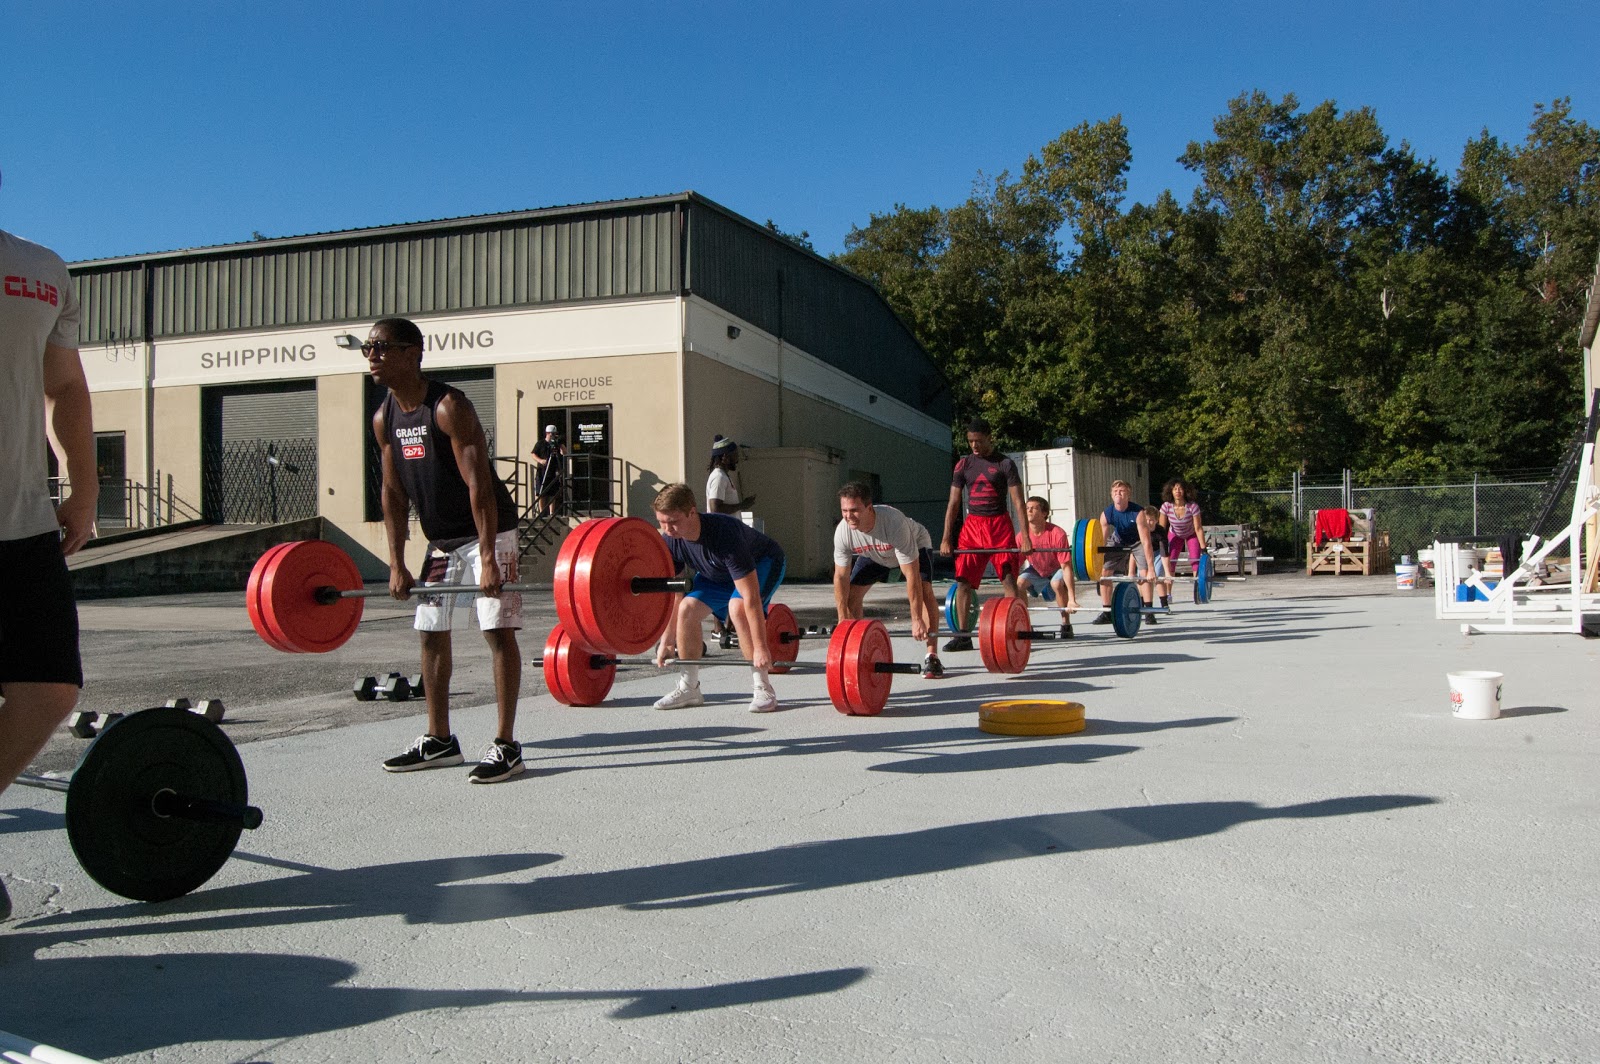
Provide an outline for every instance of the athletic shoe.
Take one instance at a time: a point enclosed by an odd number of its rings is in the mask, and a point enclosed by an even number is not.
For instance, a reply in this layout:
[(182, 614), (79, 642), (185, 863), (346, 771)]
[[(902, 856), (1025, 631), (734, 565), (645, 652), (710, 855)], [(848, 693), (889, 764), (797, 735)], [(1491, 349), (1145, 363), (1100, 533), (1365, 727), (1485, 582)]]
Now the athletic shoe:
[(737, 643), (736, 632), (730, 625), (723, 628), (720, 634), (718, 644), (721, 649), (727, 650), (737, 648)]
[(469, 772), (469, 783), (482, 784), (499, 782), (521, 773), (526, 769), (521, 753), (520, 743), (495, 739), (488, 747), (480, 762)]
[(922, 675), (924, 679), (943, 679), (945, 675), (941, 660), (935, 654), (929, 653), (925, 658), (922, 665)]
[(0, 921), (8, 920), (12, 914), (12, 904), (8, 892), (5, 887), (3, 881), (0, 881)]
[(753, 713), (764, 713), (776, 711), (779, 707), (775, 692), (769, 684), (757, 683), (754, 688), (752, 700), (748, 710)]
[(1150, 625), (1157, 625), (1157, 617), (1153, 614), (1146, 614), (1143, 618), (1143, 623)]
[(1091, 623), (1094, 625), (1107, 625), (1113, 623), (1112, 614), (1108, 611), (1104, 611)]
[(704, 699), (698, 683), (690, 684), (685, 678), (680, 678), (674, 689), (654, 703), (654, 708), (661, 710), (678, 709), (704, 705)]
[(1067, 623), (1060, 626), (1058, 637), (1059, 640), (1070, 640), (1074, 638), (1074, 632), (1071, 624)]
[(1164, 595), (1160, 599), (1160, 606), (1163, 608), (1170, 608), (1170, 601), (1168, 596)]
[(970, 651), (974, 648), (970, 637), (966, 635), (958, 635), (947, 642), (943, 647), (943, 651), (948, 653), (955, 652)]
[(454, 766), (462, 764), (464, 760), (459, 743), (453, 734), (444, 740), (425, 733), (417, 739), (408, 750), (385, 761), (382, 765), (386, 771), (401, 772)]

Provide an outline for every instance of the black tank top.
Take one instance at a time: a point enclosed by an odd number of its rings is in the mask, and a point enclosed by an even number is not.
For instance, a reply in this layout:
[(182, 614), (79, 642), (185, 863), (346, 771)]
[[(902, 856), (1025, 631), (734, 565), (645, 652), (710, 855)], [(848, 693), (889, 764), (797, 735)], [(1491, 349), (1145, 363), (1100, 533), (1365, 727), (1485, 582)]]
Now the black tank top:
[[(400, 482), (416, 508), (424, 535), (434, 544), (455, 546), (479, 538), (471, 507), (469, 489), (458, 467), (450, 438), (436, 425), (435, 412), (438, 403), (449, 394), (459, 406), (471, 404), (462, 392), (430, 378), (423, 403), (409, 413), (402, 410), (390, 391), (381, 409)], [(490, 474), (498, 512), (496, 532), (506, 532), (518, 527), (518, 517), (511, 495), (491, 465)]]

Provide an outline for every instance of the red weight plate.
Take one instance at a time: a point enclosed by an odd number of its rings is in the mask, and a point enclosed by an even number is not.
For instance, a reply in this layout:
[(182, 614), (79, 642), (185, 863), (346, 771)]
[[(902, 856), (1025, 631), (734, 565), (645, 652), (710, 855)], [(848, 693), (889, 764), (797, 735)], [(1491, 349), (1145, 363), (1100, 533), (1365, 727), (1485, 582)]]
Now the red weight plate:
[(558, 624), (552, 630), (544, 647), (543, 668), (546, 683), (553, 697), (568, 706), (593, 706), (602, 702), (611, 689), (615, 676), (615, 665), (609, 664), (597, 668), (591, 663), (596, 651), (577, 642)]
[(339, 648), (353, 635), (362, 616), (363, 599), (344, 597), (324, 606), (315, 599), (317, 589), (328, 586), (344, 590), (360, 590), (363, 584), (359, 569), (343, 550), (325, 541), (313, 540), (294, 543), (266, 564), (257, 603), (269, 629), (289, 651), (321, 654)]
[(578, 611), (574, 598), (575, 590), (575, 570), (583, 543), (597, 530), (602, 521), (592, 518), (579, 524), (563, 541), (553, 571), (554, 604), (561, 624), (568, 633), (579, 631)]
[(982, 604), (977, 625), (980, 655), (986, 669), (991, 672), (1004, 672), (998, 655), (1004, 649), (996, 644), (996, 634), (993, 628), (995, 609), (1001, 599), (989, 599)]
[(274, 558), (293, 544), (281, 543), (273, 546), (258, 559), (247, 581), (246, 596), (247, 611), (254, 628), (260, 638), (270, 646), (280, 651), (292, 652), (291, 648), (283, 643), (272, 632), (262, 611), (260, 600), (261, 586), (265, 575)]
[(1031, 655), (1031, 641), (1019, 637), (1019, 633), (1031, 631), (1031, 622), (1027, 608), (1021, 598), (1006, 598), (1005, 620), (1003, 627), (1005, 638), (1006, 657), (1009, 667), (1006, 671), (1013, 673), (1019, 673), (1025, 670)]
[(847, 644), (854, 628), (862, 622), (854, 620), (846, 620), (839, 623), (834, 629), (829, 642), (825, 673), (829, 697), (838, 712), (851, 715), (854, 711), (844, 680), (845, 674), (844, 658)]
[[(800, 644), (798, 627), (792, 609), (783, 603), (773, 603), (767, 612), (766, 629), (768, 647), (773, 661), (772, 672), (784, 673), (789, 671), (786, 663), (794, 661), (798, 658)], [(789, 641), (784, 640), (785, 635), (791, 637)]]
[(622, 654), (640, 653), (652, 647), (660, 638), (672, 616), (673, 596), (669, 593), (633, 594), (631, 583), (635, 577), (668, 578), (676, 569), (661, 534), (654, 526), (636, 517), (603, 518), (597, 528), (582, 544), (573, 567), (572, 596), (578, 623), (572, 634), (601, 651)]
[(852, 701), (857, 715), (877, 715), (882, 712), (892, 685), (892, 674), (878, 671), (873, 667), (878, 663), (893, 663), (892, 646), (887, 631), (881, 622), (874, 620), (864, 620), (859, 626), (846, 655), (845, 682), (847, 689), (852, 689)]

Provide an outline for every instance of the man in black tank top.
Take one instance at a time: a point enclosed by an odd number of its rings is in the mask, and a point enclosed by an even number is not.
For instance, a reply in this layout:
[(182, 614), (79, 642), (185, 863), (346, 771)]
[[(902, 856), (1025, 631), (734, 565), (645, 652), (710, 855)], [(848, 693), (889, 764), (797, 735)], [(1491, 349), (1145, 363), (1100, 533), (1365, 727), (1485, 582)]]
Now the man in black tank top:
[[(481, 591), (474, 601), (480, 626), (491, 648), (498, 709), (497, 736), (468, 778), (473, 783), (499, 782), (524, 771), (520, 748), (513, 735), (522, 667), (515, 631), (521, 627), (521, 594), (500, 591), (500, 586), (516, 580), (518, 517), (510, 494), (491, 468), (485, 434), (471, 402), (461, 391), (422, 376), (423, 335), (414, 323), (401, 317), (378, 320), (362, 347), (374, 381), (390, 390), (372, 423), (382, 456), (382, 505), (390, 555), (390, 591), (396, 599), (408, 598), (415, 581), (404, 559), (410, 508), (414, 505), (428, 543), (423, 583), (476, 583)], [(397, 772), (462, 764), (464, 755), (449, 725), (449, 687), (452, 670), (451, 625), (454, 607), (468, 596), (423, 595), (419, 600), (415, 628), (421, 632), (421, 656), (429, 730), (406, 751), (384, 763), (385, 770)]]

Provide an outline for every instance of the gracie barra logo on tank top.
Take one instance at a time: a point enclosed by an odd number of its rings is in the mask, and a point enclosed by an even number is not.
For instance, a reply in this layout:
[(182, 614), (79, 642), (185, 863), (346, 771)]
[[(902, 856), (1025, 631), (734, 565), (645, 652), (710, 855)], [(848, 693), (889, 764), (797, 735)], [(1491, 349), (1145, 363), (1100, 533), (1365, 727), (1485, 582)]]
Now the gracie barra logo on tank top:
[(426, 458), (428, 453), (427, 441), (429, 433), (428, 425), (420, 425), (394, 428), (394, 434), (403, 458), (410, 460), (421, 460)]

